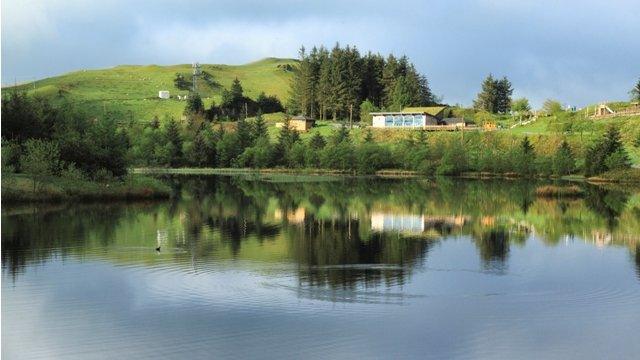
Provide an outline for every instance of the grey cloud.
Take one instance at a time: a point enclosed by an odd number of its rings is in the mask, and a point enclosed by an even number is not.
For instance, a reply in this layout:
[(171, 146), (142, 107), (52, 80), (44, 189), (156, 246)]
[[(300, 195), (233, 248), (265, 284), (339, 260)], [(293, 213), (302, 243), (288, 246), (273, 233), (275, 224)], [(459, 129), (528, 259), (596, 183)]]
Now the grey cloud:
[(605, 9), (600, 1), (590, 0), (580, 2), (483, 0), (451, 1), (306, 1), (284, 0), (262, 1), (192, 1), (187, 5), (178, 1), (132, 1), (116, 0), (99, 2), (42, 0), (2, 1), (2, 84), (58, 74), (80, 68), (106, 67), (124, 63), (184, 63), (196, 59), (202, 62), (243, 63), (267, 56), (295, 57), (298, 46), (354, 44), (362, 51), (406, 54), (430, 80), (434, 90), (451, 103), (470, 104), (484, 76), (490, 73), (511, 78), (518, 96), (528, 96), (537, 106), (550, 97), (578, 106), (603, 100), (626, 99), (628, 90), (640, 75), (640, 47), (636, 41), (640, 28), (638, 5), (630, 0), (609, 1)]

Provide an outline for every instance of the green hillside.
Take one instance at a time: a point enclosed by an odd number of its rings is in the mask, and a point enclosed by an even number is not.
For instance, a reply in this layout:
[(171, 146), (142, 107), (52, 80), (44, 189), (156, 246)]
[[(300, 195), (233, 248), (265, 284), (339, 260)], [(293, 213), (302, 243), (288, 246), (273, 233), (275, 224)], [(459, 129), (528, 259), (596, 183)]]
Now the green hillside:
[[(186, 103), (173, 97), (177, 95), (186, 95), (187, 91), (180, 90), (174, 87), (174, 79), (177, 72), (191, 78), (191, 64), (183, 64), (169, 66), (147, 65), (148, 66), (128, 65), (117, 66), (113, 68), (96, 70), (82, 70), (17, 86), (32, 94), (36, 94), (58, 101), (65, 99), (81, 105), (82, 108), (95, 112), (120, 112), (136, 121), (147, 121), (155, 116), (163, 117), (166, 113), (179, 118)], [(214, 81), (209, 84), (203, 80), (198, 80), (198, 89), (207, 107), (214, 100), (219, 104), (223, 88), (229, 88), (236, 76), (242, 83), (245, 95), (254, 99), (263, 91), (268, 95), (275, 95), (284, 103), (288, 100), (289, 84), (297, 61), (292, 59), (267, 58), (262, 60), (242, 65), (223, 65), (201, 64), (202, 71), (212, 75)], [(159, 90), (168, 90), (173, 98), (166, 100), (158, 99)]]

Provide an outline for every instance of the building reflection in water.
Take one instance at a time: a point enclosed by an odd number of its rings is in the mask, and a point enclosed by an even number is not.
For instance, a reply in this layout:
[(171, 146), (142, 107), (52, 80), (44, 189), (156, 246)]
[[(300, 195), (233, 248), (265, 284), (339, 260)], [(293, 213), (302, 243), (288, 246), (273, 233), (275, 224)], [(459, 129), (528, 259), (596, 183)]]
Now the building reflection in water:
[[(55, 254), (69, 255), (100, 254), (118, 261), (181, 261), (185, 256), (191, 261), (204, 263), (227, 258), (254, 261), (290, 262), (296, 265), (300, 290), (310, 296), (336, 296), (325, 290), (341, 291), (347, 298), (361, 290), (405, 284), (412, 273), (424, 265), (432, 245), (451, 236), (472, 238), (483, 270), (506, 271), (512, 244), (525, 244), (531, 233), (551, 247), (569, 236), (591, 241), (597, 246), (626, 246), (639, 265), (638, 242), (640, 223), (637, 210), (626, 208), (626, 196), (604, 191), (587, 192), (589, 198), (563, 202), (544, 200), (531, 201), (525, 214), (519, 205), (532, 189), (517, 183), (494, 186), (481, 182), (437, 185), (432, 183), (346, 180), (342, 182), (314, 183), (272, 183), (223, 177), (202, 179), (188, 179), (176, 186), (182, 194), (171, 201), (144, 205), (78, 206), (63, 207), (54, 212), (3, 215), (2, 240), (2, 267), (14, 274), (30, 261), (45, 261)], [(128, 259), (116, 258), (124, 253), (99, 251), (113, 246), (151, 248), (161, 246), (166, 257), (154, 256), (154, 260), (135, 255)]]

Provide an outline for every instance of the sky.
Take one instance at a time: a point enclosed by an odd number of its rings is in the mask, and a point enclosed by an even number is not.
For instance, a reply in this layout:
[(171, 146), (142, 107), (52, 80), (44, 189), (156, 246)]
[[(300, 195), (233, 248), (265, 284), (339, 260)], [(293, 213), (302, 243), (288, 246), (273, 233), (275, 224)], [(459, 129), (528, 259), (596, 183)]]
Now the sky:
[(507, 76), (513, 84), (515, 97), (527, 97), (536, 108), (549, 98), (577, 107), (602, 101), (627, 100), (629, 91), (640, 77), (640, 0), (584, 0), (578, 1), (520, 0), (384, 0), (359, 1), (241, 0), (194, 1), (166, 0), (1, 0), (2, 35), (1, 73), (3, 85), (57, 75), (74, 70), (110, 67), (121, 64), (141, 64), (214, 63), (241, 64), (267, 57), (296, 57), (300, 45), (332, 47), (335, 43), (355, 45), (362, 52), (405, 54), (429, 80), (432, 90), (447, 103), (470, 105), (486, 75)]

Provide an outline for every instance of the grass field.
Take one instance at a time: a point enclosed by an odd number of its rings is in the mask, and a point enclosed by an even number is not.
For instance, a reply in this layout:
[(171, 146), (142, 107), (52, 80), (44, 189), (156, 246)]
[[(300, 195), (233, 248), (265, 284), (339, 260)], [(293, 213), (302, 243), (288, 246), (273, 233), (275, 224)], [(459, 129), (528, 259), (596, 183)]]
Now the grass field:
[[(168, 66), (148, 65), (144, 66), (130, 65), (117, 66), (113, 68), (94, 70), (82, 70), (21, 85), (17, 88), (55, 100), (65, 98), (94, 113), (112, 111), (122, 113), (136, 121), (147, 121), (156, 116), (163, 118), (166, 114), (180, 118), (186, 102), (173, 98), (165, 100), (158, 99), (158, 90), (168, 90), (172, 96), (185, 95), (189, 92), (175, 88), (173, 81), (177, 72), (190, 79), (192, 69), (190, 64)], [(296, 65), (296, 60), (289, 59), (267, 58), (262, 60), (243, 65), (218, 65), (202, 64), (202, 70), (212, 75), (216, 84), (210, 86), (203, 80), (198, 81), (198, 87), (207, 107), (214, 101), (219, 104), (223, 88), (230, 88), (232, 81), (237, 77), (242, 83), (245, 95), (254, 99), (263, 91), (268, 95), (275, 95), (285, 104), (289, 95), (289, 84), (293, 74), (292, 66)]]

